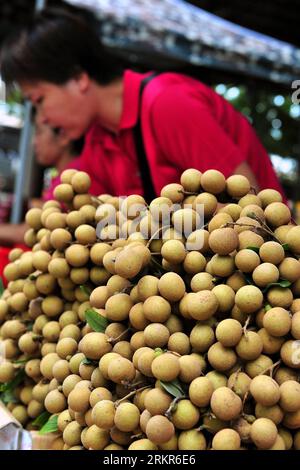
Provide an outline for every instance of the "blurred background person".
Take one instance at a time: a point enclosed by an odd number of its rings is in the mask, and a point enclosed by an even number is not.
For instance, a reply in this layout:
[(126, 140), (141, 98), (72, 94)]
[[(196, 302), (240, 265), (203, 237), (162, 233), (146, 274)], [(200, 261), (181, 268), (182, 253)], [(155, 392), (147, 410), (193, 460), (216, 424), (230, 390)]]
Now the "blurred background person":
[[(52, 199), (54, 189), (59, 182), (59, 178), (62, 171), (68, 168), (80, 169), (80, 161), (79, 156), (82, 146), (82, 140), (74, 141), (74, 142), (64, 135), (57, 129), (53, 129), (49, 125), (42, 123), (39, 114), (35, 115), (35, 131), (33, 141), (33, 145), (36, 159), (39, 164), (45, 167), (51, 168), (52, 173), (54, 176), (50, 178), (49, 185), (44, 188), (40, 199), (34, 199), (29, 201), (28, 208), (35, 207), (41, 207), (45, 201)], [(8, 223), (0, 225), (0, 276), (2, 276), (3, 269), (8, 262), (8, 255), (10, 250), (15, 247), (20, 247), (27, 250), (29, 249), (23, 243), (24, 234), (28, 228), (26, 222), (18, 224), (12, 224)]]

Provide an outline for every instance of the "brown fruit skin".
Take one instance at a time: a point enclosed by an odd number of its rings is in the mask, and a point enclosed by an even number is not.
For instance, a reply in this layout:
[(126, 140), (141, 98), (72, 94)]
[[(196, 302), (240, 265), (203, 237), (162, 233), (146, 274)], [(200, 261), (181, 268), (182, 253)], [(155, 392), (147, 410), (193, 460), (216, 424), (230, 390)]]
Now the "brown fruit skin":
[(270, 204), (274, 202), (282, 202), (282, 197), (279, 191), (271, 189), (264, 189), (259, 192), (257, 196), (258, 196), (261, 202), (263, 208), (265, 208)]
[(236, 352), (240, 358), (249, 361), (254, 360), (259, 357), (263, 350), (263, 342), (258, 333), (252, 331), (248, 331), (246, 335), (243, 335), (236, 347)]
[(217, 327), (215, 332), (217, 340), (225, 347), (232, 347), (236, 345), (240, 341), (242, 334), (242, 327), (240, 323), (236, 320), (232, 319), (226, 319), (221, 321)]
[(191, 383), (189, 387), (189, 397), (192, 403), (199, 407), (203, 407), (209, 405), (210, 401), (214, 388), (209, 378), (205, 377), (199, 377), (194, 379)]
[(190, 355), (184, 355), (179, 358), (180, 369), (180, 373), (179, 378), (182, 382), (187, 383), (191, 383), (195, 378), (200, 376), (202, 371), (202, 368), (200, 362), (194, 357)]
[(277, 282), (279, 278), (279, 271), (277, 267), (270, 263), (263, 263), (253, 270), (252, 276), (253, 280), (258, 287), (265, 287), (269, 284), (275, 282)]
[(225, 429), (218, 431), (215, 435), (212, 442), (212, 448), (215, 450), (239, 450), (240, 448), (241, 440), (239, 434), (234, 430), (229, 428), (225, 428)]
[(68, 402), (69, 408), (75, 412), (79, 412), (83, 413), (87, 411), (89, 409), (90, 405), (89, 400), (91, 393), (90, 389), (87, 387), (76, 387), (75, 385), (75, 387), (70, 393), (68, 396)]
[(260, 449), (268, 449), (272, 447), (276, 440), (278, 432), (276, 426), (272, 421), (267, 418), (259, 418), (252, 424), (250, 432), (250, 436), (255, 445)]
[(219, 303), (216, 296), (212, 291), (207, 290), (203, 290), (196, 293), (191, 293), (187, 294), (187, 306), (189, 315), (194, 319), (202, 321), (207, 320), (212, 317), (217, 310)]
[(289, 209), (284, 203), (278, 202), (273, 202), (266, 207), (265, 211), (264, 211), (267, 223), (271, 224), (275, 228), (289, 223), (291, 219), (291, 214)]
[(281, 358), (284, 363), (284, 364), (293, 369), (300, 369), (300, 346), (298, 342), (294, 340), (287, 340), (282, 346), (280, 350), (280, 354)]
[(299, 226), (293, 226), (288, 232), (286, 236), (286, 243), (288, 243), (289, 247), (293, 252), (294, 253), (298, 255), (300, 254), (300, 241), (299, 243), (300, 231)]
[(300, 340), (300, 311), (296, 312), (292, 317), (291, 333), (294, 338), (298, 340), (299, 338)]
[(227, 255), (231, 253), (237, 249), (239, 241), (237, 233), (231, 228), (220, 228), (215, 230), (210, 234), (209, 239), (209, 245), (212, 251), (217, 254), (222, 255)]
[(171, 335), (168, 341), (168, 350), (176, 352), (181, 355), (183, 356), (184, 355), (189, 354), (191, 346), (190, 343), (189, 336), (181, 332), (176, 332)]
[(279, 425), (282, 421), (284, 416), (284, 412), (283, 411), (280, 407), (279, 405), (267, 406), (262, 405), (258, 402), (255, 407), (255, 414), (256, 418), (262, 418), (262, 417), (270, 419), (277, 425)]
[(236, 363), (237, 357), (233, 349), (226, 348), (219, 342), (212, 345), (208, 351), (208, 360), (211, 366), (218, 371), (226, 371), (232, 368)]
[[(170, 272), (165, 274), (159, 279), (158, 284), (158, 288), (160, 295), (170, 302), (174, 302), (178, 301), (184, 296), (185, 292), (185, 285), (182, 279), (178, 274)], [(170, 289), (171, 284), (176, 285), (176, 289)]]
[(287, 413), (286, 413), (282, 424), (289, 429), (299, 429), (300, 425), (300, 410), (295, 411), (297, 412)]
[(129, 315), (130, 309), (132, 308), (133, 304), (132, 300), (131, 300), (130, 296), (124, 293), (120, 293), (114, 295), (107, 300), (105, 307), (107, 317), (110, 321), (114, 321), (119, 322), (127, 319)]
[(151, 441), (156, 444), (162, 444), (170, 440), (173, 436), (175, 432), (174, 426), (165, 416), (158, 415), (151, 418), (148, 422), (146, 428), (146, 432), (147, 438)]
[(282, 246), (278, 243), (273, 241), (268, 241), (270, 242), (266, 242), (260, 247), (259, 251), (259, 255), (263, 262), (268, 262), (273, 264), (276, 265), (280, 264), (283, 260), (285, 256), (285, 252)]
[(117, 407), (114, 419), (114, 422), (118, 429), (124, 432), (128, 432), (132, 431), (138, 427), (140, 419), (140, 413), (138, 408), (134, 404), (124, 402), (126, 403), (122, 403)]
[(193, 428), (198, 422), (200, 417), (200, 413), (198, 409), (189, 399), (184, 399), (179, 401), (175, 410), (172, 414), (172, 421), (176, 429), (187, 430)]
[(171, 314), (171, 306), (167, 300), (162, 297), (158, 296), (151, 296), (144, 302), (143, 306), (143, 310), (145, 318), (150, 321), (153, 322), (163, 323), (168, 320)]
[(90, 448), (94, 450), (102, 450), (109, 444), (110, 440), (109, 432), (106, 430), (104, 430), (97, 427), (99, 426), (93, 425), (87, 429), (85, 438), (87, 443), (88, 448)]
[(179, 360), (176, 356), (171, 353), (164, 353), (154, 359), (152, 363), (151, 368), (153, 374), (157, 379), (169, 382), (175, 379), (179, 375), (180, 371), (180, 365)]
[(279, 403), (281, 407), (284, 411), (291, 412), (297, 412), (300, 408), (300, 384), (293, 380), (289, 380), (280, 385), (280, 399)]
[(288, 311), (280, 307), (274, 307), (266, 312), (263, 318), (263, 327), (267, 330), (270, 335), (278, 337), (284, 336), (290, 331), (292, 324), (292, 320), (290, 316)]
[(233, 175), (226, 179), (226, 188), (229, 195), (233, 197), (237, 197), (240, 198), (244, 196), (249, 193), (250, 189), (250, 183), (248, 179), (244, 176), (242, 175)]
[(136, 371), (131, 361), (123, 357), (114, 358), (110, 363), (108, 367), (108, 375), (110, 379), (117, 383), (121, 384), (124, 380), (128, 381), (132, 381), (136, 375)]
[(216, 417), (224, 421), (228, 421), (237, 418), (240, 413), (242, 409), (242, 400), (231, 390), (227, 387), (220, 387), (213, 392), (210, 403), (212, 410)]
[(236, 305), (245, 313), (252, 313), (260, 309), (262, 305), (263, 301), (263, 296), (262, 292), (258, 288), (254, 286), (247, 285), (242, 287), (238, 290), (236, 294), (235, 301)]
[(254, 398), (256, 402), (261, 404), (265, 406), (273, 406), (279, 401), (280, 397), (280, 390), (278, 385), (275, 380), (270, 377), (264, 375), (260, 375), (253, 378), (250, 385), (250, 392)]
[(166, 412), (170, 405), (172, 401), (172, 399), (168, 394), (161, 390), (157, 388), (150, 390), (147, 394), (145, 398), (145, 407), (146, 409), (152, 416), (157, 415), (162, 415)]
[(128, 450), (139, 451), (137, 450), (148, 451), (153, 451), (158, 450), (158, 446), (148, 439), (144, 439), (146, 438), (142, 439), (136, 440), (129, 445)]
[(100, 333), (96, 332), (92, 332), (85, 335), (82, 339), (79, 344), (79, 351), (84, 353), (86, 357), (90, 359), (94, 359), (96, 360), (101, 358), (105, 354), (112, 350), (111, 344), (107, 341), (108, 339), (107, 335)]
[(59, 390), (53, 390), (48, 393), (45, 399), (45, 407), (49, 413), (57, 413), (63, 411), (66, 407), (66, 400), (63, 394), (58, 391)]

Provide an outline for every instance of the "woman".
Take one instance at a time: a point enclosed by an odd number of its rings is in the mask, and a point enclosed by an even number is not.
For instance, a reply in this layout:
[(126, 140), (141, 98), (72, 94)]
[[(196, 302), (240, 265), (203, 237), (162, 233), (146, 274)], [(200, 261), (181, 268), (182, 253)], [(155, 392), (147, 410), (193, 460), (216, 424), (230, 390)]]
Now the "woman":
[(80, 158), (81, 169), (93, 175), (92, 192), (116, 195), (141, 194), (150, 190), (142, 183), (139, 158), (136, 149), (136, 126), (140, 121), (142, 126), (142, 138), (150, 173), (148, 186), (152, 184), (157, 195), (165, 184), (178, 181), (181, 173), (191, 166), (202, 171), (212, 168), (222, 171), (226, 177), (235, 173), (244, 174), (258, 190), (268, 187), (282, 191), (267, 154), (247, 120), (222, 98), (202, 83), (184, 75), (173, 73), (163, 73), (156, 76), (148, 83), (140, 97), (141, 83), (150, 74), (141, 74), (123, 69), (119, 61), (105, 51), (92, 27), (80, 16), (66, 11), (46, 9), (37, 16), (30, 25), (9, 41), (3, 49), (1, 63), (1, 72), (6, 83), (17, 82), (23, 93), (38, 109), (44, 123), (59, 129), (61, 135), (74, 139), (86, 134), (85, 148)]
[[(59, 183), (59, 175), (64, 169), (69, 168), (80, 169), (79, 159), (75, 157), (78, 153), (81, 146), (80, 142), (72, 143), (67, 137), (62, 135), (45, 124), (41, 122), (39, 115), (37, 115), (35, 135), (33, 141), (36, 159), (41, 165), (55, 168), (58, 176), (52, 179), (49, 187), (45, 189), (41, 199), (31, 201), (30, 207), (37, 206), (42, 206), (43, 202), (49, 199), (52, 199), (55, 186)], [(20, 247), (24, 250), (28, 249), (24, 244), (24, 235), (28, 227), (25, 222), (18, 224), (0, 224), (0, 278), (2, 278), (2, 273), (4, 268), (9, 261), (8, 254), (12, 248)]]
[[(43, 202), (47, 200), (52, 199), (55, 186), (59, 183), (59, 175), (65, 168), (71, 168), (80, 169), (80, 165), (79, 158), (74, 157), (79, 154), (80, 143), (73, 143), (68, 138), (46, 124), (42, 122), (40, 114), (38, 114), (35, 121), (36, 125), (35, 133), (33, 143), (36, 159), (42, 166), (55, 168), (56, 172), (58, 176), (52, 179), (48, 188), (45, 189), (40, 200), (34, 200), (30, 202), (29, 207), (42, 206)], [(23, 243), (24, 234), (28, 227), (25, 223), (19, 224), (0, 224), (0, 244), (11, 246), (16, 244)]]

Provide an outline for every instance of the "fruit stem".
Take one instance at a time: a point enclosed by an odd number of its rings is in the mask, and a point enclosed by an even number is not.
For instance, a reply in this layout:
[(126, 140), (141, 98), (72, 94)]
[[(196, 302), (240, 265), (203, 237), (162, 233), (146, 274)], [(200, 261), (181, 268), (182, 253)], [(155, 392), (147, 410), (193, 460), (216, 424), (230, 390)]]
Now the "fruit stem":
[(127, 293), (128, 291), (128, 289), (132, 289), (135, 285), (133, 284), (129, 284), (129, 285), (123, 288), (120, 293)]
[(229, 388), (232, 390), (235, 386), (238, 378), (238, 374), (242, 371), (242, 367), (240, 367), (235, 373), (234, 381), (233, 382)]
[(248, 315), (247, 319), (246, 320), (245, 325), (243, 327), (243, 335), (244, 333), (246, 340), (248, 337), (248, 335), (247, 328), (249, 324), (251, 319), (251, 315)]
[(35, 341), (41, 341), (43, 338), (43, 336), (37, 334), (33, 334), (32, 336), (32, 340)]
[(98, 198), (99, 197), (91, 196), (92, 203), (93, 202), (94, 202), (98, 205), (101, 205), (105, 203)]
[(261, 225), (264, 230), (273, 238), (280, 244), (281, 244), (280, 240), (276, 237), (274, 233), (266, 223), (255, 214), (251, 214), (253, 215), (251, 216), (253, 219), (258, 221)]
[(166, 228), (170, 228), (172, 226), (170, 225), (164, 225), (166, 226), (159, 227), (154, 233), (147, 243), (146, 247), (149, 248), (149, 247), (151, 243), (158, 233), (159, 233)]
[(119, 336), (115, 338), (111, 337), (107, 339), (107, 342), (111, 343), (113, 345), (117, 343), (121, 337), (130, 331), (131, 331), (131, 328), (130, 327), (128, 328), (122, 332)]
[(209, 427), (203, 424), (204, 425), (200, 425), (198, 428), (194, 429), (199, 432), (203, 431), (201, 430), (209, 429)]
[(181, 357), (181, 355), (175, 351), (169, 350), (164, 351), (174, 355), (178, 357)]
[(249, 395), (249, 390), (245, 393), (242, 403), (242, 409), (244, 409), (244, 406), (247, 399)]
[(134, 396), (136, 393), (151, 387), (151, 385), (147, 385), (147, 386), (142, 387), (131, 392), (122, 398), (118, 400), (114, 403), (115, 408), (116, 408), (120, 405), (119, 404), (126, 400), (132, 396)]
[(144, 438), (144, 434), (143, 433), (139, 433), (141, 434), (131, 435), (130, 438), (131, 440), (135, 439), (139, 439)]
[(165, 416), (169, 419), (171, 419), (172, 413), (177, 404), (180, 400), (188, 398), (189, 397), (183, 396), (179, 397), (174, 398), (169, 407), (165, 413)]
[(131, 383), (124, 384), (125, 388), (130, 389), (134, 388), (140, 385), (144, 385), (143, 386), (145, 385), (145, 381), (139, 381), (141, 382)]
[(267, 372), (269, 371), (270, 373), (271, 378), (273, 376), (273, 372), (275, 368), (276, 367), (281, 364), (281, 362), (283, 361), (279, 360), (261, 372), (259, 375), (263, 375)]
[(195, 192), (180, 190), (177, 191), (180, 193), (186, 195), (194, 195), (196, 196), (200, 193)]

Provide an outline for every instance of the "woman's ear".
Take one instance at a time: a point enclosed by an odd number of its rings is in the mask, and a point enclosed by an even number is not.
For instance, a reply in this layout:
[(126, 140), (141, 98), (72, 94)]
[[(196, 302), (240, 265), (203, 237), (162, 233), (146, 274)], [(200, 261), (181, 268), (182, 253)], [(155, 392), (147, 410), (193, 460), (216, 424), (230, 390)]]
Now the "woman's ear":
[(88, 90), (90, 86), (91, 82), (91, 80), (89, 76), (86, 72), (81, 72), (75, 79), (75, 80), (77, 83), (78, 88), (81, 93), (86, 93)]

